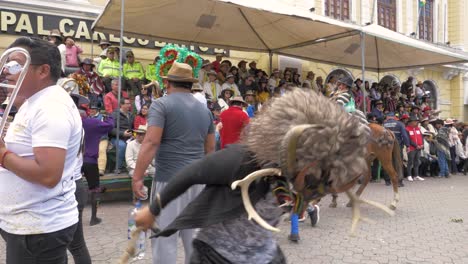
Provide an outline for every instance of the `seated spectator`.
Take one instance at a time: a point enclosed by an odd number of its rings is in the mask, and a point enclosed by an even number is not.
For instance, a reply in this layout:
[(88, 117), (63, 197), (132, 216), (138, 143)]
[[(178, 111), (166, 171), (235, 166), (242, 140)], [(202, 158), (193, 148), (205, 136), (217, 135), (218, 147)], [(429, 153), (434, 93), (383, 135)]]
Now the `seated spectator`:
[[(118, 149), (117, 161), (117, 169), (114, 173), (120, 173), (123, 168), (123, 162), (125, 161), (125, 157), (126, 141), (131, 138), (132, 134), (131, 132), (132, 130), (134, 118), (130, 111), (131, 105), (130, 99), (122, 98), (120, 104), (120, 109), (116, 109), (112, 114), (112, 116), (115, 121), (115, 125), (117, 124), (117, 120), (119, 120), (119, 128), (116, 125), (114, 128), (110, 134), (112, 144)], [(117, 133), (119, 136), (119, 140), (117, 143)]]
[(249, 75), (256, 75), (258, 70), (256, 66), (257, 66), (257, 63), (255, 61), (251, 61), (248, 65), (249, 67), (249, 71), (248, 69)]
[[(135, 134), (135, 139), (129, 142), (126, 149), (125, 154), (125, 158), (128, 172), (130, 177), (132, 177), (135, 169), (136, 163), (141, 146), (142, 143), (146, 134), (147, 129), (147, 125), (140, 125), (137, 129), (133, 131)], [(149, 175), (153, 177), (155, 172), (154, 159), (152, 161), (145, 172), (145, 176)]]
[(240, 79), (239, 77), (238, 68), (235, 66), (231, 66), (229, 72), (230, 75), (231, 73), (234, 77), (234, 83), (237, 85), (239, 85), (240, 81), (239, 83)]
[(145, 76), (146, 80), (150, 83), (157, 80), (156, 73), (156, 66), (160, 58), (159, 56), (156, 56), (154, 59), (153, 63), (151, 63), (146, 67)]
[(194, 83), (191, 89), (191, 91), (193, 95), (199, 102), (205, 106), (207, 106), (207, 100), (204, 93), (204, 90), (199, 83)]
[(214, 102), (218, 100), (217, 99), (221, 92), (221, 87), (217, 81), (217, 74), (215, 71), (211, 70), (212, 71), (207, 72), (208, 79), (203, 85), (205, 96), (206, 94), (207, 98)]
[(221, 112), (222, 112), (228, 109), (231, 98), (232, 97), (234, 92), (229, 87), (222, 90), (219, 97), (218, 98), (218, 103), (221, 108)]
[(217, 53), (216, 56), (216, 58), (214, 62), (212, 62), (212, 66), (213, 70), (217, 73), (220, 72), (222, 57), (223, 59), (223, 53)]
[(421, 109), (420, 108), (418, 105), (413, 105), (411, 108), (410, 116), (414, 115), (418, 117), (420, 120), (422, 117), (422, 116), (420, 112)]
[(90, 88), (90, 94), (87, 96), (90, 100), (90, 104), (98, 104), (102, 106), (103, 103), (102, 94), (105, 90), (104, 84), (102, 82), (98, 74), (94, 70), (95, 66), (91, 59), (87, 58), (80, 63), (80, 69), (74, 73), (80, 74), (86, 77), (88, 83)]
[(336, 81), (337, 83), (337, 77), (335, 76), (331, 76), (327, 84), (326, 85), (324, 95), (328, 97), (330, 97), (332, 93), (334, 93), (337, 87)]
[(223, 63), (220, 65), (220, 69), (217, 73), (217, 78), (219, 83), (222, 84), (226, 82), (226, 78), (229, 73), (229, 65), (225, 63)]
[(279, 86), (274, 89), (274, 94), (273, 92), (274, 97), (280, 97), (284, 95), (286, 93), (288, 84), (285, 80), (281, 80), (279, 84)]
[(65, 36), (65, 49), (66, 47), (65, 54), (65, 58), (66, 62), (65, 66), (72, 69), (66, 69), (65, 75), (66, 74), (67, 75), (72, 72), (76, 71), (79, 66), (79, 56), (83, 51), (80, 47), (75, 44), (73, 37), (69, 36)]
[(247, 61), (243, 60), (241, 60), (238, 64), (238, 69), (240, 80), (240, 85), (244, 84), (244, 82), (250, 75), (248, 71), (246, 65), (247, 67)]
[(416, 85), (415, 94), (418, 99), (422, 99), (423, 95), (424, 97), (423, 82), (419, 81), (418, 82)]
[[(119, 87), (118, 83), (119, 81), (118, 79), (114, 79), (111, 83), (112, 90), (105, 95), (104, 99), (104, 103), (105, 109), (108, 114), (112, 114), (116, 109), (118, 109), (119, 104), (118, 101), (118, 93)], [(125, 91), (121, 91), (121, 98), (127, 98), (128, 100), (128, 96)]]
[(383, 102), (380, 100), (379, 100), (375, 102), (375, 106), (373, 110), (372, 109), (372, 114), (376, 117), (378, 122), (381, 123), (383, 122), (384, 116), (384, 112)]
[(148, 89), (150, 88), (142, 87), (138, 95), (136, 95), (134, 103), (135, 104), (135, 108), (137, 112), (140, 112), (142, 106), (146, 104), (151, 104), (152, 100), (151, 99), (151, 90)]
[(133, 128), (136, 129), (141, 126), (143, 125), (143, 126), (147, 124), (147, 118), (150, 104), (146, 104), (142, 106), (141, 109), (138, 114), (135, 118), (133, 125)]
[(257, 89), (255, 82), (254, 76), (249, 76), (244, 80), (243, 84), (241, 84), (239, 88), (240, 90), (240, 94), (243, 96), (245, 96), (247, 91), (256, 91)]
[(198, 73), (198, 82), (203, 88), (204, 83), (209, 80), (208, 79), (207, 73), (210, 71), (211, 71), (212, 65), (209, 60), (203, 60), (203, 63), (201, 68)]
[(313, 71), (309, 71), (306, 76), (306, 79), (303, 81), (302, 88), (311, 89), (318, 93), (319, 91), (319, 89), (315, 80), (315, 74)]
[(113, 79), (119, 78), (120, 64), (119, 62), (116, 58), (116, 50), (114, 47), (110, 47), (108, 48), (107, 49), (107, 58), (102, 60), (99, 64), (97, 72), (98, 72), (98, 74), (101, 78), (106, 88), (106, 92), (112, 91), (111, 90), (111, 83)]
[(252, 118), (254, 117), (256, 112), (257, 112), (257, 104), (255, 98), (255, 94), (253, 90), (248, 90), (245, 94), (245, 101), (247, 105), (247, 107), (246, 111), (249, 117)]
[(270, 97), (270, 90), (269, 90), (267, 85), (268, 81), (266, 78), (263, 78), (259, 80), (259, 85), (257, 91), (257, 102), (261, 104), (264, 104)]
[(233, 96), (240, 96), (239, 87), (236, 86), (238, 85), (234, 82), (235, 80), (235, 79), (234, 75), (230, 74), (229, 73), (226, 77), (226, 81), (221, 87), (222, 90), (230, 88), (228, 89), (230, 89), (234, 92)]
[(247, 114), (243, 111), (243, 107), (247, 105), (246, 104), (242, 97), (234, 97), (230, 102), (230, 107), (226, 111), (222, 112), (220, 116), (220, 120), (222, 127), (220, 131), (221, 141), (221, 149), (225, 148), (227, 145), (236, 143), (239, 139), (242, 131), (245, 126), (249, 123), (249, 118)]
[(317, 87), (317, 92), (322, 94), (326, 93), (325, 92), (323, 84), (323, 78), (320, 76), (318, 76), (317, 78), (316, 76), (315, 83)]
[(301, 83), (300, 76), (301, 76), (298, 72), (294, 72), (292, 79), (292, 84), (297, 87), (301, 87), (302, 85), (302, 81)]
[(284, 72), (282, 80), (283, 80), (287, 83), (291, 83), (292, 81), (292, 72), (290, 70), (286, 69)]
[(280, 76), (280, 71), (278, 69), (274, 69), (270, 78), (268, 81), (268, 86), (270, 90), (274, 90), (274, 88), (279, 86), (279, 83), (281, 79)]
[(125, 81), (125, 88), (130, 97), (130, 98), (134, 98), (139, 92), (142, 86), (145, 77), (144, 72), (143, 65), (139, 62), (135, 61), (134, 54), (132, 51), (127, 51), (126, 54), (127, 62), (123, 66), (123, 74)]

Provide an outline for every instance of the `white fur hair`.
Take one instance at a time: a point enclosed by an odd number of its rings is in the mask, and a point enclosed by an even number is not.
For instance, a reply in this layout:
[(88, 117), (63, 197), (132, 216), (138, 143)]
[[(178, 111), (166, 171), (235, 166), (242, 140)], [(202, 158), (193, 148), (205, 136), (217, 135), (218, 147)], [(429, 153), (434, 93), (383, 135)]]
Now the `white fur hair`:
[(339, 106), (327, 98), (312, 91), (305, 91), (297, 88), (281, 97), (276, 98), (252, 120), (243, 137), (243, 143), (256, 154), (257, 161), (261, 163), (273, 162), (282, 165), (279, 155), (282, 141), (287, 131), (298, 125), (311, 124), (315, 126), (305, 130), (299, 138), (296, 151), (297, 163), (296, 171), (298, 172), (312, 162), (316, 164), (309, 169), (309, 173), (319, 179), (324, 171), (328, 172), (337, 186), (346, 183), (367, 171), (366, 154), (366, 146), (369, 136), (369, 130), (361, 124), (359, 119), (347, 113)]

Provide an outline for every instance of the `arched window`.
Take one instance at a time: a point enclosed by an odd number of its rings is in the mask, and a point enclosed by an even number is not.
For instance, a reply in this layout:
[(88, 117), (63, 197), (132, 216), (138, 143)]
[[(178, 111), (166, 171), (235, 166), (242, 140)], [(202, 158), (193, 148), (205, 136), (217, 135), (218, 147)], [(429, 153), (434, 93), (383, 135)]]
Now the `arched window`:
[(396, 0), (378, 0), (378, 24), (391, 30), (396, 31)]
[(433, 41), (433, 17), (434, 9), (433, 0), (419, 0), (419, 4), (418, 11), (419, 9), (418, 17), (419, 37), (420, 39), (424, 39), (429, 41)]
[(349, 20), (350, 18), (350, 1), (348, 0), (325, 0), (325, 15), (340, 20)]

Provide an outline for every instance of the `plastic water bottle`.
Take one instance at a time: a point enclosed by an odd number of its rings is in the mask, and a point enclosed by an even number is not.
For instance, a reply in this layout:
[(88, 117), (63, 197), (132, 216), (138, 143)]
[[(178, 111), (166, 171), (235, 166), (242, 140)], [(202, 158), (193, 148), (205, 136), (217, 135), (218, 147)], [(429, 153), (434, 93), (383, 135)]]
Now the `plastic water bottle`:
[[(146, 239), (146, 232), (142, 231), (140, 233), (136, 243), (136, 255), (134, 259), (136, 260), (143, 259), (145, 255), (146, 243), (145, 245)], [(141, 201), (137, 200), (135, 207), (130, 209), (129, 213), (128, 222), (128, 239), (131, 239), (131, 233), (136, 227), (135, 219), (134, 216), (137, 211), (141, 208)]]

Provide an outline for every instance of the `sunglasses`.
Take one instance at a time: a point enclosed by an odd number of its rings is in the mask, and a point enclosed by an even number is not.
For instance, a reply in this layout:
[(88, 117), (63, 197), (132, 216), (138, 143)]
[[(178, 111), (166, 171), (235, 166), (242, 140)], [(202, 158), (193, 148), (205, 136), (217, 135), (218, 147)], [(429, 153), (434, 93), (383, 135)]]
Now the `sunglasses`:
[(146, 91), (148, 89), (146, 88), (141, 88), (142, 91)]

